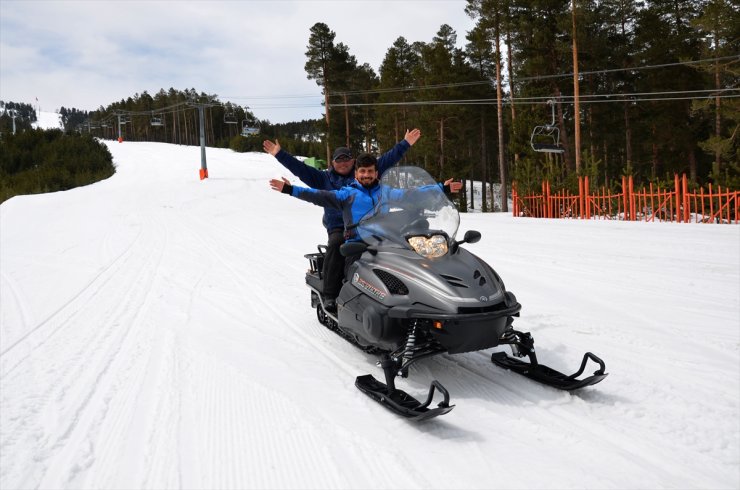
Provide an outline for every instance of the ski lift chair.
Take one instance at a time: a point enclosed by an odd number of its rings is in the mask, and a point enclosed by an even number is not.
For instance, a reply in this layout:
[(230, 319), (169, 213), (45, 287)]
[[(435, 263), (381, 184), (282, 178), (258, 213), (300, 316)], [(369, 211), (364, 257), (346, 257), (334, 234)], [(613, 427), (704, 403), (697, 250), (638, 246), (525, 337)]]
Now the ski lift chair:
[(242, 125), (242, 130), (241, 135), (245, 137), (246, 137), (257, 134), (260, 132), (259, 127), (252, 126), (250, 125), (248, 120), (243, 120)]
[(237, 124), (237, 119), (235, 114), (234, 109), (229, 106), (224, 106), (224, 123), (227, 124)]
[(537, 126), (533, 130), (530, 140), (530, 145), (535, 152), (554, 153), (564, 153), (564, 149), (559, 142), (559, 130), (555, 124), (555, 109), (553, 100), (548, 100), (547, 104), (551, 106), (551, 123)]
[(150, 121), (151, 126), (162, 126), (164, 125), (163, 118), (159, 115), (153, 115), (151, 118), (151, 123)]

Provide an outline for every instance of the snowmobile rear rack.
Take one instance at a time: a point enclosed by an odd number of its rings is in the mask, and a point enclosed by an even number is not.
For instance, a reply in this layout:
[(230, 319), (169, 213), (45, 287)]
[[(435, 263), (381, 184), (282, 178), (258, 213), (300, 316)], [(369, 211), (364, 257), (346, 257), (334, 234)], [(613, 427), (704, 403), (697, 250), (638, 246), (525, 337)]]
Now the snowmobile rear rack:
[[(432, 381), (426, 401), (422, 403), (402, 390), (396, 388), (394, 379), (398, 372), (398, 362), (391, 359), (388, 355), (384, 355), (379, 363), (385, 372), (386, 384), (379, 381), (369, 374), (357, 377), (355, 384), (358, 389), (394, 413), (415, 421), (421, 421), (433, 418), (450, 412), (455, 406), (449, 404), (449, 392), (436, 380)], [(443, 395), (443, 401), (439, 402), (436, 408), (429, 408), (434, 397), (435, 389)]]
[[(529, 378), (540, 383), (562, 390), (571, 391), (598, 383), (608, 375), (605, 371), (605, 363), (598, 357), (590, 352), (584, 354), (579, 370), (573, 374), (566, 375), (543, 364), (538, 363), (534, 348), (534, 342), (530, 334), (511, 330), (509, 337), (509, 342), (515, 355), (522, 357), (526, 355), (530, 358), (530, 362), (520, 361), (509, 356), (504, 352), (496, 352), (492, 354), (491, 361), (498, 366)], [(592, 375), (582, 379), (577, 379), (584, 371), (589, 360), (596, 362), (600, 366)]]

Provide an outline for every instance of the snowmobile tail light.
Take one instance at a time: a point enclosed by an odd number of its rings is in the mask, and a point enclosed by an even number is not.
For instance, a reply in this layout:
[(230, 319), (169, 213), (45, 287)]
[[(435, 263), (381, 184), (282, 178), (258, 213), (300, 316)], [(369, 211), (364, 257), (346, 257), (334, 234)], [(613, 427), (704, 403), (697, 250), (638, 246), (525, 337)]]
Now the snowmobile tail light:
[(446, 237), (442, 235), (434, 235), (430, 237), (416, 236), (408, 238), (409, 243), (416, 252), (426, 258), (434, 258), (444, 256), (448, 251), (448, 246)]

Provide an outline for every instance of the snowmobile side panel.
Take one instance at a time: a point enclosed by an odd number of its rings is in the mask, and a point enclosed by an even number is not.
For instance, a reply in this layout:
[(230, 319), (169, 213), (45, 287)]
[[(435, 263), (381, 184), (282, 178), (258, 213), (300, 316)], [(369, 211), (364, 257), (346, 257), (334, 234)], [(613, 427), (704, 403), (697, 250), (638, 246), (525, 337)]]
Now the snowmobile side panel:
[(338, 303), (340, 307), (338, 311), (338, 318), (341, 328), (350, 332), (367, 345), (375, 345), (383, 349), (394, 350), (403, 339), (406, 331), (401, 325), (400, 320), (390, 317), (387, 313), (389, 308), (358, 292), (352, 288), (344, 286), (340, 292)]

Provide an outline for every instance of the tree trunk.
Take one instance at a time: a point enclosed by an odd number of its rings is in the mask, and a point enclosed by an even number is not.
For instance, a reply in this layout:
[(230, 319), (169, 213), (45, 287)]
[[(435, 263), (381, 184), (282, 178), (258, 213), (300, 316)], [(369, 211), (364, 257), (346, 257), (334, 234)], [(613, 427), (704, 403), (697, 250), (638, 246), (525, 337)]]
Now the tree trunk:
[(343, 95), (344, 104), (345, 120), (345, 129), (346, 143), (345, 145), (348, 149), (350, 146), (350, 137), (349, 114), (349, 110), (347, 104), (347, 96), (345, 92)]
[(692, 182), (696, 182), (697, 172), (697, 163), (696, 156), (694, 148), (691, 149), (688, 156), (689, 160), (689, 169), (690, 177), (689, 177)]
[[(719, 66), (719, 62), (715, 60), (715, 87), (717, 91), (717, 94), (715, 98), (715, 134), (717, 141), (715, 151), (715, 168), (716, 176), (719, 176), (721, 169), (721, 146), (719, 142), (721, 138), (721, 114), (720, 95), (721, 83)], [(715, 32), (715, 43), (717, 43), (717, 35)], [(695, 181), (695, 174), (692, 180)]]
[[(511, 37), (510, 25), (507, 29), (506, 36), (507, 56), (508, 64), (509, 83), (511, 98), (511, 125), (513, 129), (515, 127), (516, 113), (514, 99), (515, 101), (515, 91), (513, 71), (513, 63), (511, 41), (510, 35)], [(514, 163), (516, 169), (519, 159), (519, 154), (515, 150), (514, 155)]]
[(213, 110), (214, 109), (210, 108), (208, 120), (207, 118), (206, 122), (210, 125), (211, 145), (215, 145), (216, 140), (215, 131), (215, 126), (213, 122)]
[(574, 109), (575, 135), (575, 145), (574, 149), (575, 157), (575, 170), (578, 175), (581, 171), (581, 145), (580, 122), (580, 108), (579, 89), (578, 66), (578, 56), (576, 34), (576, 0), (572, 0), (572, 27), (573, 31), (572, 38), (573, 66), (574, 94), (574, 99), (575, 105)]
[(562, 103), (560, 97), (561, 93), (559, 87), (555, 86), (553, 91), (556, 95), (557, 119), (560, 130), (561, 139), (561, 143), (564, 149), (563, 158), (565, 164), (564, 167), (571, 171), (575, 170), (575, 167), (571, 158), (571, 152), (568, 133), (564, 123), (564, 116), (562, 108)]
[(604, 166), (604, 187), (608, 189), (608, 174), (607, 170), (608, 166), (607, 164), (608, 160), (608, 148), (606, 140), (604, 140), (603, 143)]
[[(330, 126), (330, 120), (328, 94), (328, 86), (324, 86), (325, 98), (325, 110), (326, 132), (326, 147), (327, 165), (330, 169), (332, 158), (331, 160), (330, 137), (331, 133)], [(324, 79), (326, 82), (326, 70), (324, 70)]]
[[(503, 116), (502, 98), (501, 75), (500, 38), (500, 17), (497, 8), (495, 18), (495, 54), (497, 105), (498, 143), (498, 153), (501, 188), (501, 196), (507, 196), (507, 173), (504, 149)], [(508, 203), (505, 197), (502, 201), (501, 212), (508, 212)]]
[(596, 144), (595, 139), (593, 133), (593, 107), (591, 106), (588, 110), (588, 122), (589, 144), (589, 149), (592, 161), (596, 161)]
[[(370, 112), (369, 106), (365, 106), (365, 124), (366, 128), (365, 135), (365, 152), (371, 152), (370, 143), (370, 133), (369, 129), (371, 125), (369, 112)], [(367, 98), (364, 102), (368, 102)]]
[(483, 213), (487, 212), (487, 191), (486, 193), (488, 179), (487, 176), (487, 169), (486, 158), (487, 150), (485, 124), (485, 106), (481, 106), (480, 126), (481, 136), (480, 153), (482, 188), (482, 202), (481, 209)]
[(651, 127), (652, 144), (651, 142), (652, 149), (651, 156), (651, 176), (652, 180), (655, 180), (657, 174), (658, 168), (658, 147), (656, 141), (656, 128), (654, 123)]
[(440, 121), (439, 136), (440, 151), (439, 162), (439, 166), (437, 178), (440, 179), (442, 178), (444, 167), (444, 117), (441, 117)]
[(632, 141), (631, 122), (629, 111), (629, 103), (625, 103), (624, 108), (625, 132), (626, 166), (631, 167), (633, 159)]

